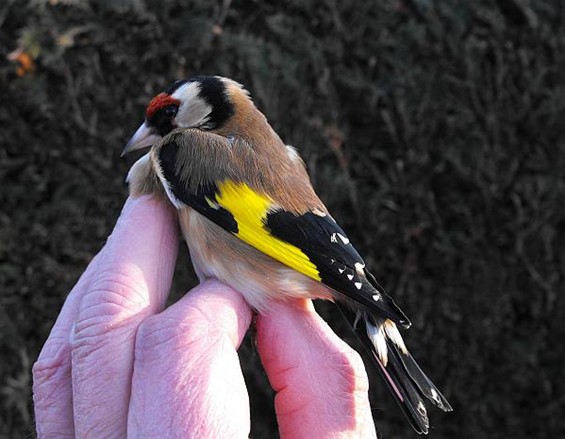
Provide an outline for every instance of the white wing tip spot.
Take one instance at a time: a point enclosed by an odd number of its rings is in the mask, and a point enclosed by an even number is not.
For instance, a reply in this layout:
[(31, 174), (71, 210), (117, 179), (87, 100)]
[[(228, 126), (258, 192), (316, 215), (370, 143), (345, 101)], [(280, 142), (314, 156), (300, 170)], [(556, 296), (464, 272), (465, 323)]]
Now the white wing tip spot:
[(347, 276), (350, 281), (353, 280), (354, 276), (353, 274), (348, 274)]
[(357, 289), (360, 290), (362, 286), (362, 283), (360, 282), (355, 282), (354, 284)]
[(349, 240), (347, 237), (339, 233), (337, 233), (337, 235), (343, 243), (344, 244), (346, 245), (349, 244), (350, 241)]
[(337, 238), (336, 233), (332, 233), (331, 237), (330, 238), (330, 242), (335, 243), (337, 243)]
[(376, 294), (372, 296), (373, 300), (378, 301), (382, 298), (381, 297), (379, 294)]

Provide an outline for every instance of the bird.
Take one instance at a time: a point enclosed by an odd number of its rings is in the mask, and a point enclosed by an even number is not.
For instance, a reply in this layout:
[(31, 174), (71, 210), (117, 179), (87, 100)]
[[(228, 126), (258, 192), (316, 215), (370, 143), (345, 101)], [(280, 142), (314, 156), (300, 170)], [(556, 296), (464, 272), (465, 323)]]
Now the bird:
[(450, 404), (419, 366), (408, 350), (398, 328), (409, 329), (411, 322), (370, 272), (358, 251), (315, 192), (305, 165), (296, 148), (285, 144), (253, 101), (248, 91), (239, 82), (220, 76), (196, 76), (178, 81), (151, 99), (146, 108), (144, 121), (123, 149), (122, 156), (138, 150), (148, 151), (133, 164), (126, 178), (132, 197), (148, 194), (168, 199), (176, 209), (183, 236), (188, 246), (194, 270), (201, 282), (212, 277), (237, 290), (258, 313), (267, 313), (272, 302), (301, 298), (330, 300), (336, 304), (369, 354), (401, 409), (416, 432), (426, 434), (430, 430), (425, 398), (444, 411), (452, 411)]

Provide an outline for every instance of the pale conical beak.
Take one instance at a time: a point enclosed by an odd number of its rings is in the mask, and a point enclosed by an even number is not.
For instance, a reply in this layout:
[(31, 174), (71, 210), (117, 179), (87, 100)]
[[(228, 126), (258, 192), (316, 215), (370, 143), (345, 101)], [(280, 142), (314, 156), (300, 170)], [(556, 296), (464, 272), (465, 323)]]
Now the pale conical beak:
[(122, 157), (131, 152), (145, 148), (149, 147), (160, 140), (162, 138), (159, 135), (152, 133), (145, 123), (143, 123), (131, 138), (126, 145), (122, 151), (121, 156)]

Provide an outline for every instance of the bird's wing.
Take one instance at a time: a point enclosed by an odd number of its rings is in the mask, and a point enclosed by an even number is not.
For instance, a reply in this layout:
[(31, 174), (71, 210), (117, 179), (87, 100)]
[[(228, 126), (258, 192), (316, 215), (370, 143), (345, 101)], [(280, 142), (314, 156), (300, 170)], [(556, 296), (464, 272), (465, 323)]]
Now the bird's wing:
[(179, 208), (184, 204), (192, 208), (219, 226), (253, 247), (314, 280), (319, 281), (346, 297), (405, 327), (410, 324), (407, 318), (365, 269), (365, 263), (338, 224), (327, 214), (317, 211), (296, 214), (282, 209), (269, 195), (252, 188), (247, 183), (227, 178), (221, 181), (199, 185), (197, 189), (187, 187), (182, 174), (184, 166), (177, 161), (184, 160), (172, 138), (170, 143), (164, 145), (158, 152), (163, 184), (172, 202)]

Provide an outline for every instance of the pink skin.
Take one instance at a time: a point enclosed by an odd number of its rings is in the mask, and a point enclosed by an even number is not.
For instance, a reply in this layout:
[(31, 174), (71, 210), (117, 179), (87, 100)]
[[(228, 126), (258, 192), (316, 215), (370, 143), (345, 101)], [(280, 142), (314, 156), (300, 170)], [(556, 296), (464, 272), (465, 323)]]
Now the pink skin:
[[(249, 401), (236, 351), (251, 322), (252, 312), (239, 293), (215, 281), (200, 285), (172, 306), (163, 311), (172, 280), (179, 239), (173, 211), (167, 204), (145, 197), (127, 202), (114, 231), (101, 251), (93, 260), (69, 295), (33, 369), (36, 426), (39, 438), (112, 438), (211, 437), (248, 438), (250, 429)], [(376, 436), (367, 395), (367, 377), (359, 356), (335, 335), (315, 312), (310, 301), (297, 301), (290, 304), (277, 304), (268, 315), (260, 316), (257, 321), (258, 350), (270, 381), (277, 394), (275, 401), (281, 438), (368, 438)]]

